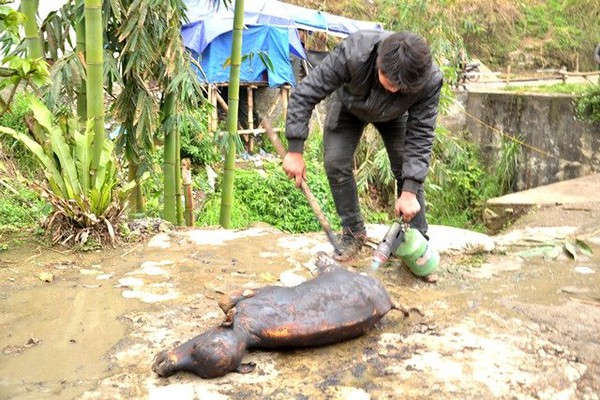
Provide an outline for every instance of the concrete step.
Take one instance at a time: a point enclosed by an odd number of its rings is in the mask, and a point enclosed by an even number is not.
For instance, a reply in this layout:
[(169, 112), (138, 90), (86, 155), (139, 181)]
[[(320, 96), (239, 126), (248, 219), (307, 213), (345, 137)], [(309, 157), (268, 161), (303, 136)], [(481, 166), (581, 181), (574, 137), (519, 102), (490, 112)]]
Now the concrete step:
[(567, 204), (587, 204), (600, 202), (600, 174), (593, 174), (582, 177), (563, 181), (501, 196), (487, 201), (484, 213), (484, 219), (486, 226), (492, 233), (496, 233), (521, 216), (536, 208), (548, 206)]

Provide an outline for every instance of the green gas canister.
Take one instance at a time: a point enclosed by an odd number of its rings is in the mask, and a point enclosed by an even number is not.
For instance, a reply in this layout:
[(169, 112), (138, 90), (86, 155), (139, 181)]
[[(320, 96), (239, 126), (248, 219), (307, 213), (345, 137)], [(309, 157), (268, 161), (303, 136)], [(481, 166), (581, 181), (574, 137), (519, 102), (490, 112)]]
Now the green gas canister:
[(440, 259), (439, 254), (436, 249), (431, 246), (428, 241), (418, 230), (405, 226), (404, 231), (404, 239), (398, 247), (395, 253), (409, 268), (414, 275), (421, 277), (429, 275), (437, 268)]

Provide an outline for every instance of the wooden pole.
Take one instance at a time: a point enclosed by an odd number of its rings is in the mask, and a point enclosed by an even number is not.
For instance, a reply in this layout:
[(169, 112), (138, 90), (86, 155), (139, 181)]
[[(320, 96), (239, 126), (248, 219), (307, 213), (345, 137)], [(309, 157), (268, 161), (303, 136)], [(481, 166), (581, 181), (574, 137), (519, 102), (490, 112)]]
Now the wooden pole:
[(217, 98), (221, 98), (218, 92), (216, 87), (211, 85), (210, 87), (209, 85), (209, 90), (210, 96), (209, 94), (210, 101), (213, 107), (213, 109), (211, 115), (210, 128), (211, 132), (213, 132), (217, 131), (218, 125), (218, 117)]
[(289, 92), (290, 86), (288, 85), (283, 85), (280, 90), (280, 94), (282, 103), (282, 110), (284, 118), (288, 117), (287, 116), (287, 113), (289, 96)]
[(194, 204), (192, 182), (191, 168), (191, 164), (190, 160), (186, 158), (182, 160), (182, 179), (183, 183), (184, 195), (185, 206), (184, 215), (185, 221), (187, 226), (194, 226)]
[[(247, 88), (248, 115), (247, 117), (248, 125), (248, 129), (252, 130), (254, 128), (253, 109), (254, 109), (253, 102), (254, 104), (253, 97), (253, 89), (257, 87), (253, 85), (249, 85)], [(250, 135), (248, 138), (248, 150), (249, 154), (254, 154), (254, 136)]]

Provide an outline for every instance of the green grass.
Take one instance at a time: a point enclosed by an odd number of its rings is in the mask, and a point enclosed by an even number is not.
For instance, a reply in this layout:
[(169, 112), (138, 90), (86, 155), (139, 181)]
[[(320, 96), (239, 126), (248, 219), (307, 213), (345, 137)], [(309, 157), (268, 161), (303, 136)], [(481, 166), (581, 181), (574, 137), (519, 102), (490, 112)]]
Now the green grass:
[(568, 84), (558, 83), (550, 85), (528, 86), (514, 86), (510, 85), (505, 87), (503, 90), (516, 93), (535, 93), (558, 94), (583, 94), (590, 89), (590, 84)]
[(36, 229), (39, 225), (40, 221), (50, 212), (51, 208), (49, 204), (40, 198), (38, 194), (24, 186), (15, 180), (10, 180), (6, 178), (2, 178), (0, 189), (0, 233), (10, 233), (17, 232), (28, 229)]

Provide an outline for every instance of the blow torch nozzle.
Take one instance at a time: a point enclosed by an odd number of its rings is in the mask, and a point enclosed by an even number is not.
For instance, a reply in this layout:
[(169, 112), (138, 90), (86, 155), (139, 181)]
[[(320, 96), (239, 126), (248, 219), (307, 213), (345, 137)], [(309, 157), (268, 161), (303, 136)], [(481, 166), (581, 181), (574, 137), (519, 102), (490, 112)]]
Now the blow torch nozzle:
[(404, 239), (403, 224), (395, 220), (386, 234), (373, 254), (371, 270), (375, 271), (388, 260), (392, 253), (394, 253)]

